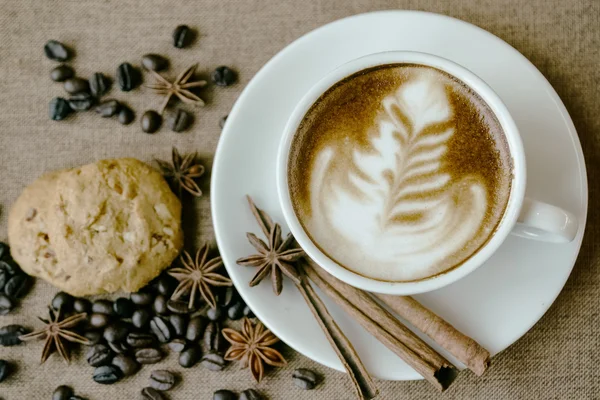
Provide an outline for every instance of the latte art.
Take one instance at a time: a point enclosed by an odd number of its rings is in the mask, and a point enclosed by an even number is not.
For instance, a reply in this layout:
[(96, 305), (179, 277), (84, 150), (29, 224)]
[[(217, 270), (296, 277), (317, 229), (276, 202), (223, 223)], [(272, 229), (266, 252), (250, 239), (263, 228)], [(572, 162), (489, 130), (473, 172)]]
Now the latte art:
[[(432, 68), (410, 65), (394, 65), (362, 72), (347, 79), (325, 93), (307, 114), (296, 135), (291, 151), (289, 177), (295, 211), (312, 241), (336, 262), (362, 275), (388, 281), (410, 281), (435, 275), (460, 264), (486, 242), (500, 220), (510, 192), (510, 160), (500, 125), (484, 102), (465, 85), (445, 73)], [(297, 172), (300, 158), (309, 160), (304, 172)]]

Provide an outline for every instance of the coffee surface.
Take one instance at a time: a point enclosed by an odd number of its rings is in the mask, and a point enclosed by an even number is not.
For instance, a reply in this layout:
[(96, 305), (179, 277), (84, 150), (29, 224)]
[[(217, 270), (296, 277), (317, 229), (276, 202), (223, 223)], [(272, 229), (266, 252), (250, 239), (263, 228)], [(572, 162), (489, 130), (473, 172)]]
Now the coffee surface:
[(322, 95), (306, 114), (292, 142), (287, 172), (293, 207), (301, 223), (313, 242), (332, 259), (346, 268), (364, 276), (385, 281), (411, 281), (430, 277), (460, 265), (488, 241), (503, 216), (510, 194), (512, 175), (512, 161), (502, 127), (487, 104), (465, 84), (449, 74), (434, 68), (411, 64), (391, 64), (361, 71), (339, 82)]

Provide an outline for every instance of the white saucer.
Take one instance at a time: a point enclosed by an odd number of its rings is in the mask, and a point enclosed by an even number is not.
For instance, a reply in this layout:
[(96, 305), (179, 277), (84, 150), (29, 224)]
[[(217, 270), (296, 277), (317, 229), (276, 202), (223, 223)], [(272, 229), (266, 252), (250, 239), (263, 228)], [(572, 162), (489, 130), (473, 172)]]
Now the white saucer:
[[(573, 124), (563, 104), (551, 86), (537, 69), (511, 46), (484, 30), (456, 19), (429, 13), (406, 11), (387, 11), (354, 16), (324, 26), (295, 41), (267, 63), (248, 85), (230, 113), (218, 147), (213, 166), (211, 193), (212, 213), (217, 242), (229, 274), (243, 298), (261, 320), (281, 339), (296, 350), (322, 364), (340, 370), (342, 366), (296, 289), (288, 281), (279, 297), (275, 297), (268, 281), (254, 288), (247, 287), (255, 269), (237, 266), (235, 260), (254, 251), (247, 241), (245, 232), (261, 233), (243, 197), (248, 194), (277, 221), (284, 223), (278, 202), (275, 177), (276, 152), (285, 123), (295, 104), (317, 80), (336, 67), (352, 59), (371, 53), (390, 50), (411, 50), (432, 53), (452, 60), (470, 69), (489, 84), (506, 103), (522, 134), (528, 164), (527, 195), (569, 210), (579, 218), (580, 227), (576, 240), (568, 245), (545, 244), (511, 236), (488, 262), (469, 276), (448, 287), (415, 297), (495, 354), (511, 345), (533, 326), (552, 304), (568, 278), (580, 249), (587, 213), (587, 184), (583, 153)], [(335, 318), (355, 346), (367, 368), (378, 378), (393, 380), (420, 379), (419, 375), (326, 299), (326, 303)]]

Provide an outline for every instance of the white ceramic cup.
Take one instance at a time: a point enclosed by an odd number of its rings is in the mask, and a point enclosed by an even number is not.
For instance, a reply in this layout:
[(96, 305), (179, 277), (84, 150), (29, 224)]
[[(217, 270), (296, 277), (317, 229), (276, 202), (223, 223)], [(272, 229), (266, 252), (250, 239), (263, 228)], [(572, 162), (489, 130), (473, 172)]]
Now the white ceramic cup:
[[(511, 233), (522, 237), (554, 243), (566, 243), (573, 240), (578, 230), (578, 224), (574, 215), (557, 207), (525, 197), (526, 179), (526, 166), (524, 150), (518, 129), (506, 107), (496, 93), (482, 80), (465, 68), (449, 60), (426, 53), (403, 51), (393, 51), (374, 54), (359, 58), (344, 64), (328, 74), (313, 86), (297, 105), (287, 122), (278, 152), (277, 167), (277, 184), (280, 201), (285, 219), (297, 241), (310, 257), (324, 269), (339, 279), (351, 285), (367, 291), (400, 295), (416, 294), (441, 288), (465, 276), (483, 264), (499, 247)], [(300, 223), (293, 209), (288, 182), (288, 162), (291, 144), (298, 127), (307, 112), (322, 94), (338, 82), (362, 70), (376, 66), (396, 63), (407, 63), (424, 65), (442, 70), (456, 77), (470, 87), (484, 100), (494, 113), (501, 125), (506, 136), (513, 163), (513, 177), (511, 191), (505, 212), (490, 240), (461, 265), (446, 272), (424, 279), (406, 282), (390, 282), (373, 279), (360, 275), (338, 264), (321, 251), (313, 242)]]

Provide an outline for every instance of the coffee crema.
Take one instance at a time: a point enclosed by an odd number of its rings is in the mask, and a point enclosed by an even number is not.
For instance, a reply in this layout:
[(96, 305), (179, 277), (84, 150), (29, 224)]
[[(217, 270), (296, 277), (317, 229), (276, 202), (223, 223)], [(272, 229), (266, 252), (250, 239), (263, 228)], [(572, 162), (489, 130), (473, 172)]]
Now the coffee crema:
[(412, 281), (434, 276), (462, 264), (489, 240), (502, 218), (510, 196), (512, 175), (512, 161), (503, 129), (489, 106), (468, 86), (456, 78), (438, 69), (414, 64), (390, 64), (361, 71), (342, 80), (325, 92), (306, 113), (292, 141), (287, 170), (290, 194), (295, 213), (304, 229), (316, 246), (337, 263), (363, 276), (384, 281)]

